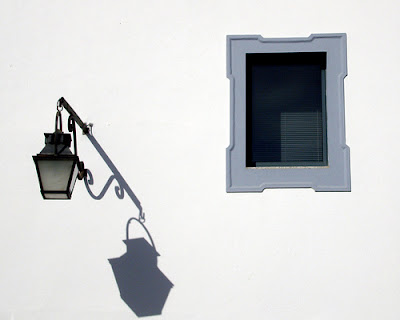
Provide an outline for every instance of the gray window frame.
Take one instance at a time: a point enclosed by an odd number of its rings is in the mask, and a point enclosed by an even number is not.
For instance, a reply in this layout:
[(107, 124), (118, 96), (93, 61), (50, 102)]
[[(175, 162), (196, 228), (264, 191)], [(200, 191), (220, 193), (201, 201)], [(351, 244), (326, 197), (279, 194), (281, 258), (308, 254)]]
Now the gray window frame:
[[(272, 188), (312, 188), (316, 191), (351, 191), (350, 172), (350, 151), (345, 140), (344, 79), (347, 75), (347, 45), (346, 34), (341, 33), (337, 34), (313, 34), (306, 38), (264, 38), (259, 35), (227, 35), (227, 76), (230, 81), (230, 145), (226, 150), (227, 159), (226, 192), (261, 192), (265, 189)], [(328, 165), (320, 167), (305, 166), (287, 167), (246, 167), (246, 53), (316, 52), (327, 52), (326, 79), (327, 146), (328, 150)]]

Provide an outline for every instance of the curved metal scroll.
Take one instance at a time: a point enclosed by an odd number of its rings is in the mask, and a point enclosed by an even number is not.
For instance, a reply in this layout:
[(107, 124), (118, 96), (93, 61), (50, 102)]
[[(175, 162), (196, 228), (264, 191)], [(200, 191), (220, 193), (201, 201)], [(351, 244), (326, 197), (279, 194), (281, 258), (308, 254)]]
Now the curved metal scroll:
[(77, 150), (77, 144), (76, 133), (75, 122), (72, 116), (70, 115), (68, 119), (68, 131), (73, 133), (74, 149), (75, 154), (76, 156), (78, 155)]
[(92, 174), (90, 170), (88, 169), (87, 168), (87, 173), (88, 177), (83, 181), (85, 181), (85, 185), (90, 196), (96, 200), (98, 200), (102, 199), (113, 181), (113, 180), (117, 180), (118, 186), (115, 186), (115, 191), (116, 195), (119, 199), (123, 199), (124, 197), (124, 190), (119, 183), (119, 182), (114, 175), (111, 175), (107, 181), (105, 185), (101, 191), (98, 195), (95, 195), (91, 190), (90, 185), (94, 185), (94, 179)]

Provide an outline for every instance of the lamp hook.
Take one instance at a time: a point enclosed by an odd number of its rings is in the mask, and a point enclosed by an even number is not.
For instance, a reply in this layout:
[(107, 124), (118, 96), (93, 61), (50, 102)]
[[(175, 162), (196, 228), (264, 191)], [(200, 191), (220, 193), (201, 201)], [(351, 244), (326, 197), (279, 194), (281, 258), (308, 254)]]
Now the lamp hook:
[(62, 111), (63, 109), (63, 107), (59, 99), (57, 102), (57, 109), (58, 111)]
[(58, 110), (56, 114), (55, 125), (55, 130), (57, 133), (57, 129), (58, 130), (62, 132), (62, 118), (61, 111), (57, 108)]

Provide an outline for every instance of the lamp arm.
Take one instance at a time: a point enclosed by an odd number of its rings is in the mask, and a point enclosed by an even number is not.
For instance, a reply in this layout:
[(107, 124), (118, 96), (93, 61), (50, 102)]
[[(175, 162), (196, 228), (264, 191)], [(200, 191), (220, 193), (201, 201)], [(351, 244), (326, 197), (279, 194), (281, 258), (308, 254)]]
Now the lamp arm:
[[(133, 218), (141, 223), (141, 224), (145, 222), (145, 214), (139, 201), (124, 179), (110, 159), (98, 143), (91, 133), (91, 126), (83, 122), (74, 110), (62, 96), (58, 101), (57, 108), (60, 113), (62, 108), (65, 108), (70, 115), (68, 122), (68, 128), (71, 133), (73, 131), (75, 155), (77, 155), (77, 149), (75, 123), (77, 123), (86, 135), (103, 159), (113, 173), (113, 176), (110, 177), (99, 196), (95, 196), (90, 190), (89, 184), (93, 184), (93, 178), (89, 170), (84, 168), (84, 163), (79, 161), (78, 165), (79, 171), (78, 179), (81, 180), (85, 178), (85, 184), (91, 196), (96, 199), (101, 199), (107, 190), (113, 179), (117, 180), (119, 186), (115, 187), (115, 192), (121, 200), (124, 196), (124, 189), (139, 210), (139, 219)], [(89, 173), (89, 180), (87, 179), (88, 171)], [(130, 220), (129, 219), (128, 225), (129, 227)]]
[(82, 130), (84, 134), (86, 134), (90, 132), (90, 126), (83, 122), (74, 110), (69, 104), (62, 96), (58, 101), (58, 106), (65, 108), (72, 118), (79, 126)]

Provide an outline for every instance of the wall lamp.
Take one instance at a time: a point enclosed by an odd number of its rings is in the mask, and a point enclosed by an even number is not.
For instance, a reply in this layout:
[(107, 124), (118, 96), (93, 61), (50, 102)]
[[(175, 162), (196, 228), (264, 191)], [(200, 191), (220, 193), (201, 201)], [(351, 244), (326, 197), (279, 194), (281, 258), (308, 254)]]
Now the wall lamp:
[[(71, 199), (76, 179), (82, 180), (87, 175), (87, 171), (84, 167), (84, 163), (79, 158), (77, 152), (77, 145), (75, 123), (82, 129), (84, 134), (90, 133), (90, 126), (83, 122), (73, 109), (62, 96), (58, 101), (55, 122), (55, 129), (54, 133), (44, 133), (45, 137), (45, 146), (40, 153), (33, 157), (37, 172), (41, 193), (44, 199)], [(74, 153), (70, 150), (72, 140), (70, 133), (64, 133), (62, 130), (62, 121), (61, 112), (64, 108), (70, 115), (68, 119), (68, 131), (73, 133)]]

